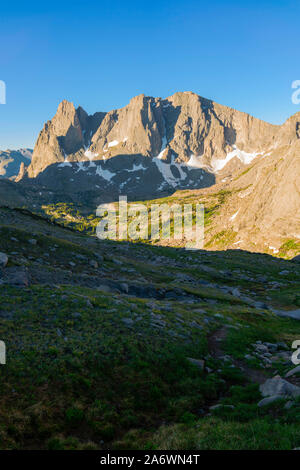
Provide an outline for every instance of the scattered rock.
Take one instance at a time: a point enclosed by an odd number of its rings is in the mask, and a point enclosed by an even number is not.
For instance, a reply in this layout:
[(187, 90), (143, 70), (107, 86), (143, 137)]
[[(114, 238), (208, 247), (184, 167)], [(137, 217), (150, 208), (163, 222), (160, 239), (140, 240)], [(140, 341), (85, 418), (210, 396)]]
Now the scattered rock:
[(289, 349), (289, 348), (286, 343), (282, 342), (278, 342), (280, 343), (277, 343), (278, 348), (282, 350), (288, 351)]
[(15, 287), (28, 287), (30, 284), (30, 280), (28, 272), (26, 268), (22, 267), (10, 267), (5, 270), (4, 279), (4, 283)]
[(113, 259), (112, 262), (117, 265), (123, 265), (123, 264), (120, 260), (116, 259)]
[(224, 315), (218, 313), (214, 315), (215, 318), (224, 319)]
[(247, 354), (243, 357), (247, 360), (253, 360), (254, 358), (252, 355), (248, 354)]
[(81, 318), (82, 314), (81, 316), (81, 313), (77, 312), (73, 312), (75, 313), (72, 313), (72, 317), (75, 318)]
[(8, 262), (8, 256), (4, 253), (0, 252), (0, 267), (5, 268)]
[(94, 308), (94, 307), (90, 300), (88, 299), (87, 298), (86, 303), (87, 307), (90, 308)]
[(205, 361), (203, 360), (192, 358), (188, 357), (187, 360), (192, 364), (199, 368), (199, 369), (203, 371), (205, 367)]
[(75, 256), (76, 258), (81, 260), (85, 260), (86, 258), (84, 255), (80, 254), (76, 254)]
[(284, 405), (284, 409), (288, 409), (287, 410), (293, 407), (295, 403), (296, 402), (291, 401), (289, 401)]
[(129, 327), (133, 326), (134, 322), (131, 318), (122, 318), (121, 320), (125, 325)]
[(254, 346), (256, 350), (257, 351), (263, 353), (269, 352), (268, 351), (268, 349), (266, 345), (262, 344), (258, 344)]
[(278, 347), (278, 345), (274, 343), (269, 343), (267, 342), (263, 344), (265, 344), (265, 345), (268, 349), (269, 350), (273, 352), (277, 351)]
[(112, 291), (112, 289), (107, 285), (99, 285), (97, 289), (98, 290), (108, 293), (111, 293)]
[(91, 261), (89, 263), (91, 267), (96, 269), (98, 268), (98, 264), (97, 261), (93, 260), (89, 260)]
[(269, 309), (268, 305), (263, 302), (258, 301), (254, 301), (252, 305), (256, 308), (261, 309), (267, 310)]
[(128, 294), (129, 290), (129, 287), (127, 283), (121, 283), (119, 287), (121, 291), (127, 294)]

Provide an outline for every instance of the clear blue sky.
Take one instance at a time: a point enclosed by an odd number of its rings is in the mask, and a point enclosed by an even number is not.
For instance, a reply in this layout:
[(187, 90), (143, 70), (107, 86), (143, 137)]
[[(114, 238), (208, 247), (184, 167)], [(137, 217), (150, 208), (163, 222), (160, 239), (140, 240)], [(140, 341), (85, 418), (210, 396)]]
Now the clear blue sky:
[(7, 105), (0, 105), (0, 149), (33, 146), (43, 123), (54, 115), (59, 102), (65, 98), (83, 106), (90, 113), (125, 106), (133, 95), (142, 94), (165, 97), (177, 91), (190, 91), (274, 123), (280, 123), (300, 109), (291, 102), (291, 82), (300, 78), (300, 61), (299, 36), (300, 0), (222, 1), (181, 0), (121, 1), (53, 1), (1, 2), (0, 13), (0, 79), (7, 83)]

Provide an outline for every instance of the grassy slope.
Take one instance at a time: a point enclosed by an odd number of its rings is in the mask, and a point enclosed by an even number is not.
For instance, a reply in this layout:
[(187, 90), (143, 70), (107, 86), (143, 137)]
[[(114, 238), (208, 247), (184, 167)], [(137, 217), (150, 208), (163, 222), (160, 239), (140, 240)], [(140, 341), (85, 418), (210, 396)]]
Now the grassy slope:
[[(159, 199), (146, 201), (142, 201), (148, 208), (149, 227), (150, 225), (150, 209), (152, 204), (165, 204), (170, 207), (175, 204), (179, 204), (181, 207), (185, 204), (193, 204), (202, 203), (204, 207), (205, 238), (204, 241), (206, 249), (224, 250), (234, 246), (234, 244), (238, 238), (238, 233), (230, 229), (217, 231), (216, 226), (220, 213), (221, 207), (226, 204), (234, 192), (238, 192), (242, 189), (237, 189), (233, 191), (223, 190), (214, 193), (209, 191), (205, 193), (197, 191), (178, 191), (171, 196)], [(84, 206), (80, 207), (70, 203), (59, 203), (43, 205), (40, 212), (53, 220), (58, 221), (65, 226), (75, 228), (79, 231), (89, 234), (95, 234), (97, 224), (101, 220), (93, 214), (87, 212)], [(282, 244), (275, 256), (286, 259), (291, 259), (300, 253), (300, 242), (296, 239), (287, 238), (282, 240)], [(166, 241), (158, 240), (150, 240), (150, 236), (146, 243), (177, 247), (184, 246), (185, 241), (171, 239)], [(263, 251), (269, 254), (273, 254), (272, 250), (266, 245), (262, 245), (259, 251)], [(252, 252), (257, 250), (256, 245), (250, 244)], [(173, 222), (171, 222), (171, 237), (173, 234)]]
[[(240, 252), (198, 253), (141, 244), (134, 245), (99, 241), (85, 235), (63, 229), (27, 215), (7, 210), (0, 210), (0, 251), (10, 254), (10, 267), (27, 266), (33, 283), (23, 290), (0, 284), (0, 337), (7, 345), (7, 365), (0, 368), (0, 448), (99, 449), (149, 449), (292, 448), (300, 446), (299, 406), (286, 411), (281, 404), (259, 410), (256, 404), (260, 397), (257, 385), (249, 384), (239, 369), (233, 368), (214, 358), (208, 346), (208, 336), (225, 325), (229, 325), (223, 351), (238, 359), (251, 350), (251, 344), (257, 340), (290, 342), (299, 338), (300, 328), (298, 321), (276, 317), (267, 310), (251, 307), (239, 298), (221, 289), (223, 285), (236, 287), (259, 301), (267, 301), (277, 308), (297, 308), (300, 304), (299, 294), (300, 270), (295, 264), (268, 256)], [(156, 298), (149, 296), (136, 297), (122, 293), (122, 283), (153, 286)], [(207, 408), (221, 399), (236, 406), (234, 412), (220, 410), (210, 416)], [(188, 362), (187, 357), (205, 358), (211, 373), (203, 372)], [(120, 288), (115, 290), (97, 289), (107, 279), (120, 282)], [(99, 261), (99, 268), (90, 265), (90, 260)], [(289, 366), (274, 364), (283, 372)], [(27, 242), (32, 238), (37, 239), (37, 246)], [(266, 369), (266, 377), (275, 371)]]

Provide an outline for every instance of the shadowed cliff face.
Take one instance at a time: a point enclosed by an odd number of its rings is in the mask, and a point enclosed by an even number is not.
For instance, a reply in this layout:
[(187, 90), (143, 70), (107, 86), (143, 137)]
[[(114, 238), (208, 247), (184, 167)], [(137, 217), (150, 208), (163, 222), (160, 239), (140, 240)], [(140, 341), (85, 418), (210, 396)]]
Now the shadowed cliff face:
[(166, 161), (155, 158), (144, 157), (138, 154), (132, 155), (124, 154), (104, 161), (80, 162), (53, 164), (49, 166), (34, 179), (24, 179), (21, 185), (27, 188), (31, 187), (43, 187), (56, 194), (64, 194), (70, 196), (74, 202), (81, 203), (93, 210), (99, 203), (118, 200), (120, 195), (126, 195), (129, 200), (145, 200), (169, 195), (180, 189), (200, 189), (214, 185), (215, 179), (213, 174), (200, 168), (194, 168), (183, 163), (178, 163), (173, 160)]

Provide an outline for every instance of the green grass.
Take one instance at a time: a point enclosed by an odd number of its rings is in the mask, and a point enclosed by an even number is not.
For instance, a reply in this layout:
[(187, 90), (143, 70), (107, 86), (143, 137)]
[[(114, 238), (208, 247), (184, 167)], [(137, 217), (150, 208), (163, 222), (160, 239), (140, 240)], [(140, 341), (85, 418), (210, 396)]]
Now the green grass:
[[(250, 386), (242, 372), (212, 357), (208, 341), (211, 334), (225, 325), (232, 325), (222, 346), (224, 352), (239, 360), (252, 351), (254, 341), (284, 341), (288, 344), (299, 337), (299, 321), (276, 317), (269, 311), (251, 307), (237, 296), (223, 292), (219, 287), (224, 285), (252, 291), (261, 301), (268, 297), (275, 304), (291, 309), (298, 305), (300, 272), (296, 264), (262, 255), (236, 251), (220, 252), (191, 252), (141, 243), (129, 244), (102, 242), (72, 230), (67, 230), (26, 214), (14, 214), (6, 210), (0, 228), (0, 250), (9, 254), (9, 267), (25, 266), (34, 273), (33, 284), (23, 290), (0, 284), (0, 339), (7, 343), (7, 364), (0, 369), (0, 449), (180, 449), (267, 448), (288, 449), (299, 446), (299, 404), (288, 411), (278, 404), (260, 411), (256, 405), (261, 397), (256, 386)], [(105, 278), (119, 282), (150, 284), (158, 291), (175, 290), (181, 294), (175, 299), (125, 296), (117, 291), (105, 293), (97, 289)], [(205, 360), (211, 372), (201, 371), (188, 361), (187, 356)], [(234, 406), (235, 410), (223, 409), (208, 415), (210, 405), (220, 402)], [(99, 268), (90, 267), (90, 260), (99, 261)], [(268, 282), (278, 282), (278, 286), (273, 292)], [(192, 279), (192, 284), (178, 276), (183, 274)], [(38, 240), (35, 246), (27, 241), (32, 238)], [(280, 272), (287, 267), (290, 272), (282, 276)], [(89, 279), (85, 286), (76, 281)], [(16, 217), (7, 225), (7, 216)], [(75, 266), (70, 267), (70, 261), (76, 260)], [(263, 275), (267, 280), (258, 280)], [(158, 317), (162, 323), (155, 323)]]
[(300, 253), (300, 242), (297, 241), (292, 239), (288, 239), (290, 240), (287, 240), (280, 246), (279, 251), (279, 256), (284, 257), (292, 258), (295, 256), (299, 253)]

